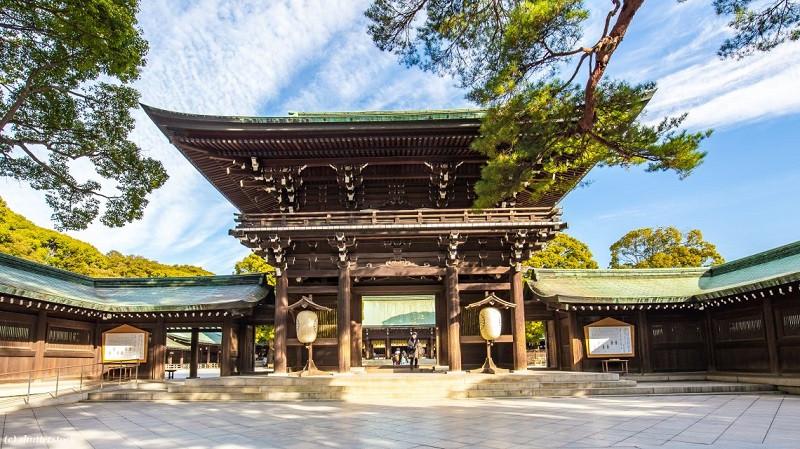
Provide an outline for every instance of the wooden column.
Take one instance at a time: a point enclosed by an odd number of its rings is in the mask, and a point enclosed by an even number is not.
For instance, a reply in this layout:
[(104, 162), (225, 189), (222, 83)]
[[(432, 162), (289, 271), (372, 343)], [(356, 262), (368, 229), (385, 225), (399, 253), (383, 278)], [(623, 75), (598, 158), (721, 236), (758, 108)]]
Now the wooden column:
[(447, 313), (447, 327), (448, 359), (449, 371), (462, 371), (460, 339), (460, 301), (458, 289), (458, 271), (457, 267), (452, 265), (446, 267), (445, 286), (445, 290)]
[(705, 322), (707, 359), (707, 370), (711, 372), (716, 371), (715, 344), (715, 336), (713, 328), (713, 320), (710, 309), (706, 307), (705, 312)]
[[(39, 310), (36, 323), (36, 330), (34, 346), (35, 353), (34, 357), (34, 361), (32, 369), (37, 370), (44, 369), (44, 356), (47, 333), (47, 323), (48, 315), (46, 310)], [(46, 374), (46, 373), (41, 372), (34, 373), (34, 377), (40, 376)]]
[(233, 321), (232, 317), (225, 317), (223, 321), (222, 331), (221, 348), (222, 352), (221, 359), (219, 364), (221, 376), (231, 376), (234, 372), (234, 365), (233, 354), (235, 350), (233, 345), (235, 339), (233, 334), (235, 330), (233, 325)]
[(777, 336), (775, 322), (775, 317), (771, 297), (767, 297), (762, 300), (764, 327), (765, 332), (767, 349), (769, 358), (769, 369), (771, 373), (779, 373), (781, 370), (778, 350), (777, 345)]
[(351, 333), (351, 366), (358, 367), (363, 367), (362, 358), (363, 354), (362, 353), (363, 344), (362, 335), (362, 323), (363, 319), (362, 314), (363, 311), (361, 295), (354, 295), (351, 307), (351, 319), (350, 323)]
[(254, 372), (255, 362), (255, 330), (253, 324), (240, 323), (237, 341), (237, 359), (238, 363), (237, 367), (240, 374)]
[(284, 270), (276, 279), (274, 324), (275, 328), (274, 347), (274, 373), (279, 374), (283, 374), (287, 373), (287, 356), (286, 352), (287, 348), (288, 304), (288, 276)]
[(574, 371), (582, 371), (583, 352), (582, 341), (580, 335), (580, 330), (577, 323), (577, 313), (574, 311), (568, 311), (568, 334), (570, 353), (570, 369)]
[(515, 268), (512, 268), (510, 274), (510, 288), (511, 300), (515, 305), (513, 312), (512, 328), (513, 344), (513, 363), (514, 371), (527, 371), (527, 354), (526, 343), (525, 320), (525, 313), (523, 293), (523, 273)]
[(199, 329), (195, 328), (191, 328), (191, 333), (190, 361), (189, 374), (188, 378), (197, 378), (198, 376), (199, 345)]
[(165, 364), (166, 350), (166, 329), (163, 318), (159, 318), (156, 322), (152, 335), (152, 358), (153, 356), (152, 365), (151, 378), (159, 380), (164, 379), (165, 371), (164, 362)]
[(443, 365), (448, 363), (448, 345), (447, 338), (448, 320), (446, 298), (441, 293), (437, 293), (435, 297), (435, 311), (436, 333), (436, 365)]
[(644, 373), (652, 372), (652, 364), (650, 350), (650, 331), (646, 311), (640, 309), (637, 313), (637, 323), (639, 347), (640, 371)]
[(351, 291), (350, 269), (349, 263), (345, 262), (339, 265), (337, 304), (338, 369), (339, 373), (349, 373), (351, 365)]
[(546, 335), (547, 357), (547, 367), (550, 368), (559, 369), (560, 359), (559, 347), (560, 344), (558, 336), (558, 325), (559, 323), (556, 315), (555, 319), (546, 320)]

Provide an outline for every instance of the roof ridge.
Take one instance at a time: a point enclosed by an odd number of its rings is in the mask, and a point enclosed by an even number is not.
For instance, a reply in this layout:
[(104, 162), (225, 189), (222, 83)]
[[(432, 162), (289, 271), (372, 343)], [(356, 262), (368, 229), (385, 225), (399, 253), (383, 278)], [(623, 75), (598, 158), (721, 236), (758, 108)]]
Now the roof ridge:
[(191, 119), (205, 121), (224, 121), (242, 123), (267, 123), (271, 124), (282, 123), (364, 122), (411, 121), (417, 121), (438, 119), (445, 120), (451, 119), (472, 120), (481, 118), (486, 114), (486, 109), (466, 108), (419, 110), (352, 111), (330, 111), (304, 112), (290, 111), (284, 116), (225, 115), (199, 114), (174, 111), (155, 107), (140, 103), (140, 105), (146, 113), (158, 125), (154, 116), (170, 117), (174, 119)]
[(543, 268), (532, 268), (534, 275), (534, 280), (540, 276), (537, 275), (573, 275), (583, 277), (617, 277), (621, 275), (631, 277), (639, 277), (643, 278), (650, 277), (660, 277), (669, 276), (677, 274), (686, 275), (702, 275), (710, 269), (706, 267), (678, 267), (676, 268), (629, 268), (611, 269), (607, 268), (601, 269), (565, 269)]
[(6, 253), (0, 252), (0, 265), (4, 265), (9, 266), (26, 271), (46, 275), (67, 281), (71, 281), (94, 287), (94, 279), (88, 276), (76, 273), (49, 265), (33, 261), (20, 257), (11, 255)]
[(96, 288), (108, 288), (113, 286), (124, 287), (137, 287), (194, 285), (235, 284), (239, 281), (246, 283), (258, 277), (264, 277), (264, 273), (259, 273), (224, 275), (196, 276), (166, 277), (127, 277), (111, 278), (105, 277), (101, 278), (88, 276), (8, 254), (0, 251), (0, 265), (8, 266), (26, 271), (58, 278), (65, 281), (69, 281)]
[(800, 241), (796, 241), (791, 243), (750, 255), (712, 267), (708, 271), (707, 276), (714, 276), (723, 274), (749, 267), (800, 254)]

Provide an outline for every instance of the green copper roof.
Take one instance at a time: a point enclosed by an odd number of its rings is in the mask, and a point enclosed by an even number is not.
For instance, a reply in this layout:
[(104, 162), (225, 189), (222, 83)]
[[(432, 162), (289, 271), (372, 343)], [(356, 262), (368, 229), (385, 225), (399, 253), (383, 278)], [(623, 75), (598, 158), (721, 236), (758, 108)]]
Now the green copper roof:
[[(221, 332), (198, 332), (198, 342), (201, 344), (217, 345), (221, 344), (222, 338)], [(167, 336), (174, 339), (174, 340), (183, 344), (191, 344), (191, 332), (169, 332)]]
[(264, 281), (263, 275), (209, 276), (182, 278), (118, 278), (100, 279), (83, 276), (0, 253), (0, 293), (75, 307), (79, 307), (108, 312), (138, 312), (224, 309), (249, 307), (267, 296), (272, 289)]
[(421, 110), (379, 111), (318, 112), (288, 112), (288, 116), (234, 116), (194, 114), (165, 110), (142, 104), (142, 107), (148, 115), (169, 118), (173, 120), (189, 120), (211, 122), (244, 123), (250, 124), (307, 123), (348, 123), (393, 122), (444, 120), (481, 120), (485, 114), (485, 109), (455, 109)]
[(800, 280), (800, 241), (710, 268), (576, 270), (534, 269), (528, 284), (535, 296), (548, 302), (567, 303), (653, 303), (694, 302), (724, 297), (782, 285)]

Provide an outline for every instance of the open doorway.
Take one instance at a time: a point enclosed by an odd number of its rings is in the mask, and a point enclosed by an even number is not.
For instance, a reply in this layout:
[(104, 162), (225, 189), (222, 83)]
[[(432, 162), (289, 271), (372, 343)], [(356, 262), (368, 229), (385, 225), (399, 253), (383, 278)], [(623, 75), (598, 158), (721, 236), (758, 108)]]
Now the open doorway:
[(362, 295), (362, 356), (364, 367), (373, 370), (377, 369), (410, 368), (411, 355), (407, 344), (412, 334), (416, 332), (420, 356), (419, 367), (435, 365), (437, 351), (437, 339), (435, 304), (435, 295), (421, 295)]
[(526, 321), (525, 325), (527, 358), (529, 368), (547, 368), (550, 366), (548, 358), (548, 351), (549, 345), (547, 327), (547, 321), (541, 320), (535, 320), (533, 321)]

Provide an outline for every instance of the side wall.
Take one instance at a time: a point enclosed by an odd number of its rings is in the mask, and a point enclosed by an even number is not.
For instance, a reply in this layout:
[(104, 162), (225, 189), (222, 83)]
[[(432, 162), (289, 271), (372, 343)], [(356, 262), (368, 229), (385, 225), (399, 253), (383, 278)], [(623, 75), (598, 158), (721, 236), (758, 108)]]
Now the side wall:
[(800, 374), (800, 295), (797, 291), (779, 296), (774, 288), (773, 294), (758, 292), (746, 301), (721, 304), (701, 311), (693, 309), (616, 311), (575, 311), (558, 313), (557, 327), (559, 338), (559, 354), (562, 369), (601, 371), (601, 359), (586, 358), (583, 326), (607, 317), (611, 317), (636, 326), (635, 339), (636, 356), (630, 359), (629, 368), (631, 372), (676, 372), (705, 371)]

